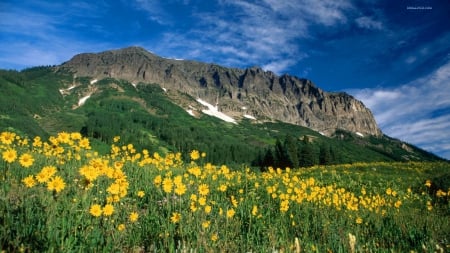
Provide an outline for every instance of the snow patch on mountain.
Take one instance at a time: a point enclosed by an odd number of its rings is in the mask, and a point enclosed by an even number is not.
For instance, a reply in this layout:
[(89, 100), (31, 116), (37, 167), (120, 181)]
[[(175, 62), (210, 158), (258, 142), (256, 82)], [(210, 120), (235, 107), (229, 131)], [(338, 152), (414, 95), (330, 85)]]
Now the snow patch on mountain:
[(78, 106), (82, 106), (86, 101), (89, 97), (90, 99), (91, 94), (88, 94), (88, 95), (81, 98), (78, 103)]
[(186, 110), (190, 115), (195, 117), (195, 115), (192, 109), (187, 109), (189, 110)]
[(214, 106), (203, 100), (199, 98), (197, 98), (197, 102), (207, 107), (209, 109), (206, 109), (202, 110), (202, 112), (208, 115), (216, 117), (227, 122), (237, 124), (236, 120), (229, 116), (219, 111), (218, 110), (217, 106)]
[(246, 118), (254, 120), (256, 120), (256, 118), (254, 116), (246, 114), (242, 115)]
[(98, 80), (96, 79), (94, 79), (90, 81), (90, 83), (91, 85), (96, 83)]
[(75, 85), (73, 85), (65, 89), (59, 89), (59, 91), (61, 94), (62, 95), (68, 94), (70, 91), (71, 90), (77, 86)]

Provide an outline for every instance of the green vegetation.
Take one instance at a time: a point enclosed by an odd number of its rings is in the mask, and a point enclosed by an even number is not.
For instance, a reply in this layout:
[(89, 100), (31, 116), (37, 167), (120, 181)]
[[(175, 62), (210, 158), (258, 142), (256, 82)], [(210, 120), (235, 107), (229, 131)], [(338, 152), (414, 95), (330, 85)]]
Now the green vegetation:
[[(362, 137), (340, 130), (331, 139), (307, 128), (279, 122), (258, 123), (245, 119), (234, 125), (206, 115), (193, 117), (172, 101), (187, 105), (196, 103), (189, 96), (171, 91), (165, 92), (156, 84), (140, 84), (136, 86), (124, 81), (104, 78), (92, 85), (87, 77), (74, 78), (68, 73), (60, 72), (51, 67), (37, 67), (18, 72), (0, 70), (0, 85), (2, 92), (0, 103), (0, 213), (0, 249), (7, 252), (82, 252), (87, 249), (104, 252), (215, 252), (219, 251), (240, 252), (419, 252), (450, 251), (450, 165), (438, 157), (389, 137)], [(80, 98), (90, 95), (83, 105), (79, 104)]]
[[(195, 118), (188, 114), (185, 109), (173, 103), (174, 100), (197, 106), (193, 98), (175, 91), (165, 92), (156, 84), (139, 84), (135, 87), (128, 82), (112, 79), (102, 79), (91, 86), (89, 78), (83, 77), (73, 78), (71, 74), (59, 71), (50, 67), (38, 67), (21, 71), (0, 71), (0, 84), (2, 88), (2, 96), (0, 100), (0, 130), (12, 130), (30, 137), (39, 136), (47, 137), (60, 131), (81, 132), (84, 136), (93, 138), (93, 145), (101, 152), (106, 151), (114, 136), (120, 135), (123, 140), (134, 144), (136, 148), (164, 154), (168, 152), (181, 152), (185, 158), (189, 151), (194, 149), (203, 150), (208, 153), (207, 162), (234, 165), (247, 164), (264, 169), (268, 166), (290, 167), (307, 166), (318, 164), (334, 164), (358, 162), (389, 161), (436, 161), (440, 158), (409, 145), (409, 149), (404, 147), (402, 142), (386, 137), (361, 137), (345, 131), (338, 131), (334, 137), (326, 137), (307, 128), (279, 122), (256, 123), (245, 118), (236, 125), (205, 115)], [(78, 105), (81, 97), (90, 96), (82, 106)]]
[(143, 150), (136, 150), (133, 144), (125, 143), (117, 136), (113, 139), (109, 152), (103, 156), (90, 146), (90, 140), (77, 133), (62, 132), (45, 140), (38, 137), (31, 140), (11, 132), (1, 132), (0, 137), (0, 161), (3, 165), (0, 175), (0, 248), (8, 252), (128, 252), (332, 252), (442, 252), (450, 250), (450, 164), (442, 162), (415, 162), (403, 163), (387, 162), (317, 166), (300, 169), (275, 169), (271, 167), (265, 172), (242, 166), (218, 166), (206, 162), (208, 155), (195, 150), (191, 152), (184, 163), (180, 153), (169, 153), (165, 156)]

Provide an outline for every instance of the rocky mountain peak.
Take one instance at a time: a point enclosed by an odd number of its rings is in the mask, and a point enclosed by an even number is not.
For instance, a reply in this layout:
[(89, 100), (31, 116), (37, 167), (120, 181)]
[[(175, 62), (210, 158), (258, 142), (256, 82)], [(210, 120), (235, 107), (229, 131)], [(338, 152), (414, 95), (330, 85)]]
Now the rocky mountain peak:
[(170, 89), (185, 93), (213, 104), (219, 101), (219, 110), (232, 115), (240, 115), (244, 113), (263, 120), (277, 120), (308, 127), (327, 135), (332, 135), (337, 129), (341, 129), (366, 135), (382, 135), (370, 110), (364, 106), (362, 102), (345, 93), (332, 93), (324, 91), (316, 86), (309, 80), (287, 75), (278, 76), (272, 72), (263, 70), (259, 67), (253, 67), (245, 69), (229, 68), (214, 64), (209, 64), (193, 61), (168, 59), (157, 56), (139, 47), (130, 47), (124, 49), (114, 50), (97, 53), (86, 53), (77, 55), (59, 67), (70, 71), (80, 77), (85, 76), (97, 79), (108, 77), (126, 80), (133, 83), (157, 83), (166, 89)]

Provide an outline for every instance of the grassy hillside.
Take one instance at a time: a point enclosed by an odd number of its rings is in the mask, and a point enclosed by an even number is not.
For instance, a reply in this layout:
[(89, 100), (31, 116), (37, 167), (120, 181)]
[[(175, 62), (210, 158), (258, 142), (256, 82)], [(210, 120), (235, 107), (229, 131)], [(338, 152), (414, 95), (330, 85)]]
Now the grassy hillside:
[[(45, 137), (62, 131), (79, 132), (92, 139), (93, 146), (102, 153), (106, 152), (114, 137), (120, 135), (123, 141), (132, 143), (138, 148), (160, 153), (181, 152), (185, 158), (190, 150), (197, 149), (208, 153), (207, 162), (234, 164), (247, 164), (262, 167), (270, 165), (285, 167), (308, 166), (314, 164), (328, 164), (381, 161), (440, 160), (436, 156), (388, 137), (361, 137), (348, 132), (340, 131), (332, 138), (326, 137), (307, 128), (279, 122), (257, 122), (245, 119), (236, 124), (227, 123), (216, 118), (201, 114), (194, 118), (185, 111), (190, 104), (200, 108), (193, 98), (175, 91), (166, 92), (156, 84), (139, 84), (135, 86), (128, 82), (111, 79), (100, 80), (92, 84), (89, 78), (82, 77), (75, 78), (68, 73), (56, 72), (51, 67), (39, 67), (25, 70), (21, 72), (11, 71), (0, 71), (0, 84), (2, 88), (2, 95), (0, 101), (0, 130), (11, 130), (32, 137), (37, 135)], [(78, 105), (80, 99), (90, 95), (83, 105)]]

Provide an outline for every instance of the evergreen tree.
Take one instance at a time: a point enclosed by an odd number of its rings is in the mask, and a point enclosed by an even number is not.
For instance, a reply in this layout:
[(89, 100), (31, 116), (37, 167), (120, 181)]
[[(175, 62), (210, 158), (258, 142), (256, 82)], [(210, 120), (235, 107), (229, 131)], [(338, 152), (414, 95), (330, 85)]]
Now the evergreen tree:
[(271, 148), (267, 148), (264, 156), (262, 166), (268, 168), (266, 167), (273, 166), (274, 166), (274, 159), (273, 150), (272, 152)]
[(299, 165), (303, 167), (308, 167), (312, 166), (316, 164), (315, 154), (311, 143), (310, 142), (308, 137), (306, 136), (304, 136), (301, 151), (300, 149)]
[(286, 151), (287, 159), (289, 163), (288, 166), (292, 168), (298, 168), (299, 166), (298, 150), (298, 146), (297, 142), (293, 136), (289, 135), (287, 135), (284, 141), (284, 147)]
[(331, 155), (331, 147), (325, 144), (323, 144), (320, 146), (319, 155), (319, 163), (322, 165), (332, 164), (333, 163)]

